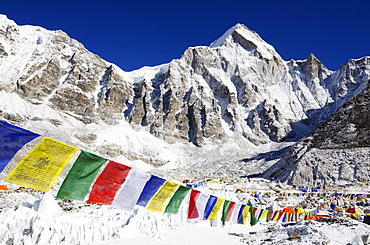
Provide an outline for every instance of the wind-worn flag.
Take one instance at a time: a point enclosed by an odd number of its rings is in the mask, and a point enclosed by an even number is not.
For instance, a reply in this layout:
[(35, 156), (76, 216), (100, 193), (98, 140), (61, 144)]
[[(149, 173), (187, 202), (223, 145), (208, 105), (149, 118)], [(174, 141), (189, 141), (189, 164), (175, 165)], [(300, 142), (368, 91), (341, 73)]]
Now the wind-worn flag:
[(141, 171), (135, 169), (131, 169), (112, 203), (112, 207), (120, 209), (131, 212), (135, 206), (142, 192), (144, 187), (149, 179), (150, 179), (151, 175)]
[(131, 167), (112, 161), (109, 162), (102, 172), (98, 177), (93, 185), (91, 190), (89, 194), (89, 198), (86, 202), (92, 203), (96, 203), (108, 205), (111, 205), (115, 197), (117, 192), (120, 188), (123, 182), (131, 169)]
[(0, 174), (8, 164), (9, 162), (20, 149), (26, 144), (32, 140), (40, 136), (40, 135), (27, 130), (23, 129), (2, 121), (0, 121)]
[(218, 212), (222, 206), (225, 200), (226, 199), (220, 198), (218, 198), (215, 205), (214, 206), (208, 218), (210, 220), (215, 220), (217, 216)]
[(253, 225), (257, 224), (258, 221), (255, 215), (255, 212), (253, 212), (257, 209), (254, 207), (250, 207), (250, 213), (251, 217), (250, 222), (251, 226), (255, 226)]
[(246, 205), (246, 206), (243, 211), (242, 216), (244, 226), (245, 225), (247, 225), (247, 221), (250, 211), (251, 206)]
[(281, 212), (275, 211), (272, 218), (272, 221), (278, 221), (279, 215), (280, 217), (280, 213)]
[(19, 162), (15, 168), (13, 169), (5, 180), (7, 182), (39, 190), (44, 192), (49, 191), (54, 184), (57, 178), (76, 152), (79, 149), (59, 142), (45, 136), (42, 141), (23, 159)]
[(284, 223), (288, 222), (287, 221), (287, 213), (283, 212), (282, 211), (281, 221)]
[(266, 216), (266, 222), (268, 222), (272, 220), (272, 217), (274, 212), (269, 210), (268, 211), (268, 212)]
[(150, 200), (156, 193), (159, 189), (165, 182), (166, 180), (162, 178), (152, 175), (148, 181), (147, 182), (136, 204), (140, 206), (146, 207), (146, 206)]
[(241, 207), (241, 204), (240, 203), (236, 203), (231, 219), (232, 224), (237, 224), (238, 220), (239, 211)]
[(180, 185), (179, 187), (171, 198), (165, 210), (165, 213), (170, 213), (177, 214), (179, 210), (181, 204), (184, 199), (190, 190), (190, 189), (191, 188)]
[(259, 220), (262, 220), (268, 215), (269, 211), (270, 210), (262, 210), (261, 214), (259, 218)]
[(166, 181), (165, 183), (153, 197), (149, 202), (146, 208), (147, 210), (157, 212), (163, 212), (165, 207), (166, 202), (171, 198), (180, 185), (171, 181)]
[(107, 160), (107, 159), (101, 157), (91, 153), (81, 150), (81, 152), (74, 164), (67, 175), (62, 185), (57, 194), (56, 198), (65, 198), (77, 200), (83, 200), (88, 193), (91, 186), (103, 165)]
[(208, 201), (210, 197), (210, 195), (202, 193), (201, 193), (196, 203), (196, 207), (198, 211), (199, 215), (199, 217), (195, 219), (198, 221), (202, 221), (204, 217), (205, 208)]
[(217, 197), (212, 195), (211, 194), (206, 204), (206, 206), (204, 212), (203, 220), (207, 220), (208, 219), (211, 212), (212, 212), (213, 208), (215, 205), (217, 201)]
[(229, 208), (230, 202), (232, 201), (226, 200), (225, 199), (223, 206), (222, 215), (221, 220), (223, 225), (225, 225), (226, 220)]
[(237, 221), (237, 224), (244, 224), (244, 215), (243, 217), (244, 210), (246, 207), (246, 205), (244, 204), (242, 204), (239, 210)]
[(282, 216), (283, 216), (284, 212), (279, 212), (279, 217), (278, 215), (277, 221), (281, 220)]
[(235, 208), (236, 204), (235, 202), (230, 202), (227, 215), (226, 217), (226, 221), (230, 221), (231, 218)]
[(201, 193), (200, 191), (193, 189), (191, 191), (189, 203), (188, 215), (188, 219), (194, 219), (198, 217), (199, 217), (199, 213), (196, 206), (196, 203)]

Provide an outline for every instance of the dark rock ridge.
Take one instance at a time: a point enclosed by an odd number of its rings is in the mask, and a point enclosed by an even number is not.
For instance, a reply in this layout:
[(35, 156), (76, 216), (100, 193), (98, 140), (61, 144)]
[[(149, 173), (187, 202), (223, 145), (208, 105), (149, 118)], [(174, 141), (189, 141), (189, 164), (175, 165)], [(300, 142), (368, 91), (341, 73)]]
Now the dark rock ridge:
[(314, 131), (291, 148), (279, 162), (274, 165), (262, 175), (267, 178), (276, 178), (294, 184), (311, 184), (321, 183), (330, 184), (343, 182), (363, 182), (368, 183), (370, 179), (369, 167), (370, 161), (370, 84), (368, 83), (366, 89), (352, 100), (348, 102), (335, 112)]

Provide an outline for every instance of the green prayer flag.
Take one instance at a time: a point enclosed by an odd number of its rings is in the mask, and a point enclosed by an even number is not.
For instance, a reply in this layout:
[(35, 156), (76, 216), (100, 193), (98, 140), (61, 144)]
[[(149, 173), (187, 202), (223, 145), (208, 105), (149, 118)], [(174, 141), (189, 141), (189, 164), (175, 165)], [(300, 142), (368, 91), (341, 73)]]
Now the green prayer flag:
[(266, 222), (269, 222), (270, 220), (271, 211), (269, 209), (268, 212), (266, 216)]
[(190, 188), (183, 186), (180, 185), (179, 187), (170, 200), (165, 210), (165, 213), (170, 213), (177, 214), (179, 210), (179, 208), (183, 200), (186, 196), (187, 194), (190, 190)]
[(250, 223), (252, 227), (254, 225), (257, 224), (257, 218), (255, 216), (254, 211), (255, 207), (250, 207), (250, 214), (251, 216)]
[(83, 200), (87, 194), (100, 169), (107, 159), (101, 157), (85, 151), (81, 151), (81, 152), (65, 179), (62, 185), (57, 194), (56, 198), (65, 198), (77, 200)]
[(223, 207), (222, 215), (221, 220), (223, 225), (225, 225), (225, 221), (226, 221), (229, 208), (230, 204), (230, 201), (229, 200), (225, 200)]

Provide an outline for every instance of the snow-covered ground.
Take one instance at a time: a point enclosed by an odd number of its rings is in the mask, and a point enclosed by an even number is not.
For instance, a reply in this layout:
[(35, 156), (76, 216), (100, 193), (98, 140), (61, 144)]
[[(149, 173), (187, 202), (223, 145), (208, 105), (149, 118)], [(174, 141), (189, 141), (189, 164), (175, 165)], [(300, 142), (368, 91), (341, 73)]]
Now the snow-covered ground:
[[(136, 206), (132, 212), (127, 212), (103, 205), (90, 204), (80, 201), (69, 201), (55, 200), (53, 190), (44, 194), (39, 192), (0, 193), (0, 245), (19, 244), (90, 244), (94, 245), (123, 244), (172, 244), (176, 245), (185, 244), (331, 244), (362, 244), (353, 242), (362, 236), (370, 235), (370, 226), (360, 221), (349, 218), (344, 215), (329, 218), (325, 221), (301, 221), (293, 223), (271, 222), (259, 221), (255, 226), (235, 224), (228, 222), (222, 227), (219, 213), (217, 219), (212, 221), (187, 220), (188, 199), (183, 202), (178, 214), (164, 214), (149, 211), (142, 207)], [(264, 192), (274, 190), (286, 190), (290, 192), (298, 192), (291, 187), (283, 184), (259, 179), (237, 181), (233, 180), (204, 184), (198, 189), (205, 193), (244, 203), (253, 198), (253, 194), (247, 190), (253, 190)], [(256, 206), (264, 208), (269, 207), (281, 209), (283, 207), (293, 207), (301, 203), (307, 203), (307, 211), (317, 207), (328, 199), (297, 197), (284, 198), (272, 195), (271, 197), (263, 196)], [(357, 186), (344, 190), (349, 193), (368, 193), (369, 186)], [(299, 231), (298, 239), (289, 239), (289, 234)], [(347, 200), (343, 206), (353, 206), (355, 201)], [(236, 193), (231, 191), (240, 188), (247, 193)]]

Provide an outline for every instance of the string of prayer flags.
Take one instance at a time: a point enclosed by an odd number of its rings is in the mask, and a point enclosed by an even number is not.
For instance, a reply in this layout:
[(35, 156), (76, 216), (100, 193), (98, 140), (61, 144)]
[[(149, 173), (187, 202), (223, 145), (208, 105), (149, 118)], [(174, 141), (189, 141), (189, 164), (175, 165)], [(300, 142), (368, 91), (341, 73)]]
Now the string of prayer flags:
[(180, 185), (170, 200), (165, 210), (165, 213), (170, 213), (177, 214), (181, 204), (183, 200), (186, 196), (190, 190), (190, 189), (191, 188)]
[(116, 208), (131, 212), (136, 204), (148, 180), (150, 179), (151, 175), (141, 171), (135, 169), (131, 169), (113, 201), (112, 206), (114, 208)]
[(64, 168), (78, 150), (77, 148), (64, 144), (47, 137), (44, 137), (40, 143), (24, 158), (16, 166), (10, 173), (5, 180), (7, 182), (39, 190), (44, 192), (49, 191)]
[(147, 210), (156, 212), (160, 212), (162, 213), (165, 207), (166, 202), (175, 192), (178, 189), (179, 185), (171, 181), (166, 181), (165, 183), (153, 197), (149, 202), (146, 208)]
[(0, 174), (8, 164), (9, 162), (20, 149), (26, 144), (32, 140), (40, 136), (40, 135), (21, 128), (17, 127), (5, 122), (0, 121), (0, 137), (1, 141), (0, 148)]
[(212, 195), (211, 194), (206, 204), (206, 207), (205, 207), (203, 220), (207, 220), (208, 219), (211, 212), (217, 201), (217, 197)]
[(217, 198), (216, 204), (214, 206), (208, 218), (210, 220), (215, 220), (217, 216), (217, 214), (223, 204), (225, 200), (226, 199), (221, 198)]
[(200, 191), (193, 189), (191, 191), (189, 203), (188, 214), (188, 219), (194, 219), (199, 217), (199, 213), (197, 207), (196, 208), (196, 203), (201, 193)]
[(87, 202), (92, 203), (96, 203), (108, 205), (111, 205), (115, 197), (117, 192), (120, 188), (123, 182), (131, 169), (131, 167), (112, 161), (110, 161), (105, 168), (96, 180), (89, 194), (89, 198), (88, 198)]
[(91, 186), (103, 165), (107, 160), (107, 159), (101, 157), (91, 153), (81, 150), (80, 154), (71, 168), (57, 194), (56, 198), (65, 198), (77, 200), (83, 200), (88, 193)]
[(147, 205), (150, 200), (164, 183), (165, 183), (166, 180), (162, 178), (152, 175), (145, 185), (143, 190), (136, 204), (144, 207)]

